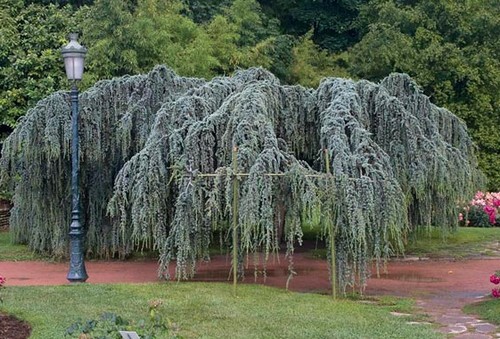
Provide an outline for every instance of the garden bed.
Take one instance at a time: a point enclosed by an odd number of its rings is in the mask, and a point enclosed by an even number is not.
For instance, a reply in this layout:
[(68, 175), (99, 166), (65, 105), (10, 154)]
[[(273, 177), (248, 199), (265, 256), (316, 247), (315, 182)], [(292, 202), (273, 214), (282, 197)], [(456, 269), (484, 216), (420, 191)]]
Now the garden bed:
[(0, 338), (5, 339), (24, 339), (29, 337), (31, 333), (31, 327), (26, 323), (18, 319), (13, 316), (0, 313)]

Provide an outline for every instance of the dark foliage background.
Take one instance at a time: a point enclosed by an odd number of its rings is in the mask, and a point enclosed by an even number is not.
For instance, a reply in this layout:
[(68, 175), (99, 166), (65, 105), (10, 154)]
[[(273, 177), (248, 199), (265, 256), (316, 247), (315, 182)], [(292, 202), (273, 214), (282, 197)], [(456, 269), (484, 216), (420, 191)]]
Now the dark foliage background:
[(338, 76), (377, 81), (394, 71), (407, 73), (413, 77), (435, 104), (448, 108), (465, 121), (477, 146), (480, 166), (489, 178), (488, 190), (500, 190), (500, 40), (500, 2), (493, 0), (411, 0), (276, 0), (181, 0), (0, 0), (0, 124), (14, 127), (21, 116), (39, 100), (60, 89), (68, 88), (60, 58), (60, 49), (70, 31), (80, 31), (82, 41), (89, 49), (84, 89), (98, 80), (122, 75), (145, 73), (157, 64), (166, 64), (182, 75), (209, 78), (251, 66), (262, 66), (270, 70), (285, 83), (317, 86), (323, 76)]

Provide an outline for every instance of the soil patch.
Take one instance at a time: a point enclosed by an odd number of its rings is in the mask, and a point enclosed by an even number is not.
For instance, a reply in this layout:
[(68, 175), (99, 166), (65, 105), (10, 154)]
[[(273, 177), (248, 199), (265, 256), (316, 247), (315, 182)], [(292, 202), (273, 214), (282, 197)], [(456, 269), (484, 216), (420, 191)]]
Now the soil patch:
[(28, 324), (10, 315), (0, 313), (0, 338), (5, 339), (25, 339), (29, 337), (31, 333), (31, 329)]

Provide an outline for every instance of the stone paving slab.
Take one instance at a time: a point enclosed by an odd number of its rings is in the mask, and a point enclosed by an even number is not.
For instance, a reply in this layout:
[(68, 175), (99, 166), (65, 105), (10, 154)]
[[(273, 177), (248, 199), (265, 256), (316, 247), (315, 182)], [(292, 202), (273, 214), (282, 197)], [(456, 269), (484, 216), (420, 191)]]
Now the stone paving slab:
[(493, 338), (489, 335), (482, 334), (476, 333), (465, 333), (455, 336), (454, 337), (454, 338), (463, 339), (490, 339)]
[(462, 324), (454, 324), (456, 325), (452, 325), (445, 327), (440, 328), (440, 332), (448, 334), (461, 334), (467, 332), (468, 330), (466, 326)]
[[(473, 316), (464, 314), (460, 308), (453, 307), (449, 307), (449, 301), (444, 298), (439, 299), (421, 299), (417, 301), (417, 305), (425, 311), (431, 309), (432, 311), (427, 313), (437, 324), (441, 326), (438, 331), (447, 335), (448, 338), (477, 339), (487, 339), (500, 338), (499, 328), (495, 325), (486, 322)], [(448, 297), (453, 299), (453, 296)]]
[(481, 323), (479, 324), (471, 324), (475, 331), (481, 333), (491, 333), (496, 332), (497, 328), (496, 326), (488, 323)]

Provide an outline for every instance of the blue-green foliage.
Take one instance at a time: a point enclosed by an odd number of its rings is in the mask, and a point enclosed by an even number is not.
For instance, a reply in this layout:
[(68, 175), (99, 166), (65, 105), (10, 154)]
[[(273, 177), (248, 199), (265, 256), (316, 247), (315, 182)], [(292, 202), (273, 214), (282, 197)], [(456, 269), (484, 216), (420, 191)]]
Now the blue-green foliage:
[[(208, 258), (213, 231), (219, 233), (223, 242), (233, 238), (229, 220), (237, 219), (238, 254), (253, 254), (255, 265), (263, 264), (285, 244), (290, 259), (297, 243), (301, 243), (303, 225), (319, 227), (335, 248), (337, 277), (341, 290), (352, 284), (365, 284), (372, 258), (380, 265), (391, 255), (401, 252), (406, 233), (420, 226), (438, 225), (448, 229), (457, 226), (456, 202), (466, 200), (481, 181), (470, 138), (463, 123), (449, 111), (434, 106), (407, 75), (393, 74), (378, 84), (334, 78), (325, 79), (317, 90), (282, 85), (274, 75), (260, 68), (237, 72), (231, 77), (219, 77), (209, 81), (180, 77), (161, 65), (146, 75), (119, 78), (99, 83), (81, 95), (81, 170), (82, 201), (87, 253), (97, 257), (117, 255), (123, 257), (138, 249), (158, 249), (160, 254), (159, 275), (168, 277), (169, 262), (175, 260), (178, 280), (194, 275), (197, 261)], [(27, 243), (35, 251), (64, 256), (67, 250), (67, 229), (69, 222), (70, 125), (67, 93), (56, 93), (42, 101), (26, 115), (6, 142), (0, 162), (2, 183), (14, 189), (14, 206), (10, 225), (16, 241)], [(240, 188), (235, 194), (232, 181), (237, 178)], [(235, 146), (237, 165), (232, 159)]]

